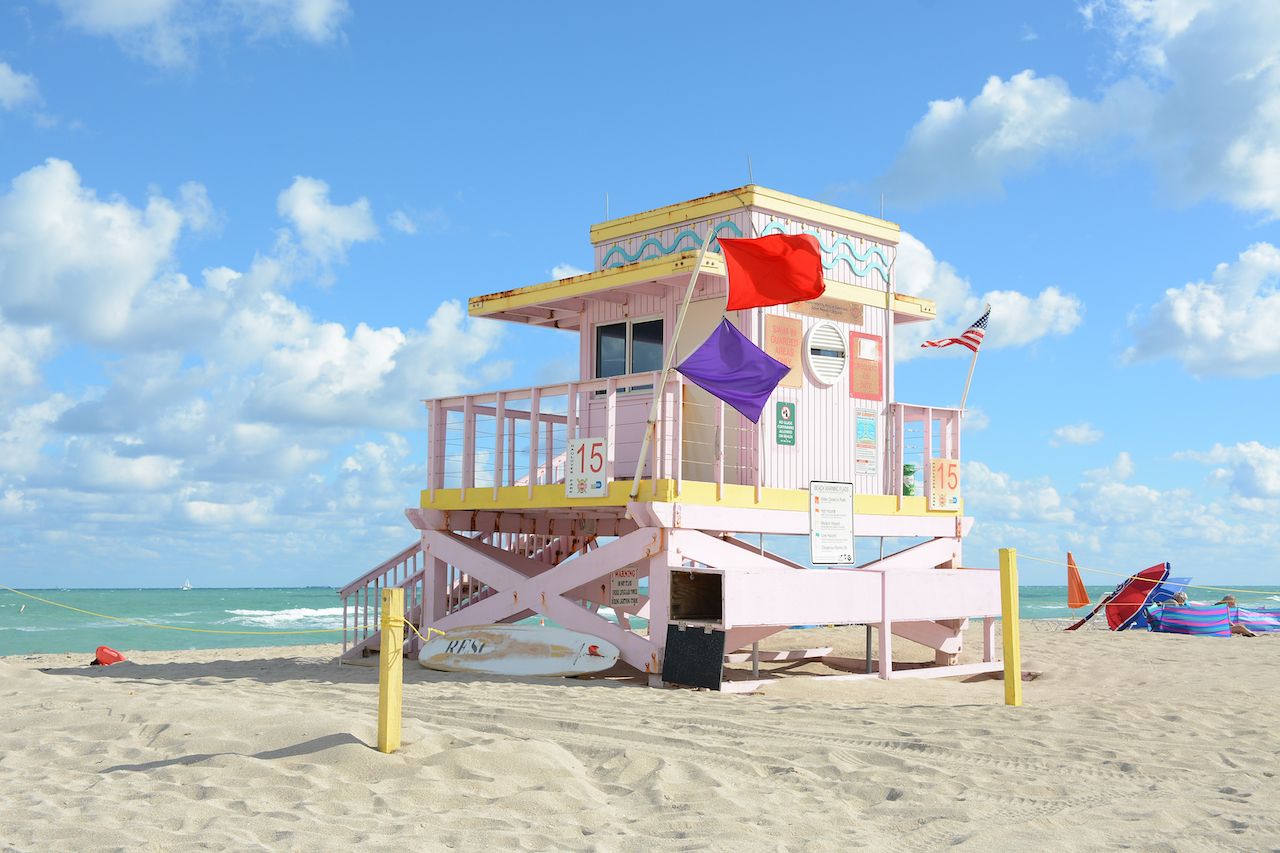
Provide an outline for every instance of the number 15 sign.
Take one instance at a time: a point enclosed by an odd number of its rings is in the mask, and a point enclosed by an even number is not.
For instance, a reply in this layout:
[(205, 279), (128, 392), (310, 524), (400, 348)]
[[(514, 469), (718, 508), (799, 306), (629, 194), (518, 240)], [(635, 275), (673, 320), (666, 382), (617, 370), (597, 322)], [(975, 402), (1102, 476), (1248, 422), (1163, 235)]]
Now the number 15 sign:
[(960, 488), (959, 475), (959, 461), (945, 458), (931, 459), (930, 472), (930, 485), (928, 506), (929, 510), (959, 510), (959, 492)]
[(608, 492), (605, 471), (607, 452), (606, 440), (602, 438), (585, 438), (568, 441), (568, 452), (565, 484), (566, 497), (573, 498), (606, 497)]

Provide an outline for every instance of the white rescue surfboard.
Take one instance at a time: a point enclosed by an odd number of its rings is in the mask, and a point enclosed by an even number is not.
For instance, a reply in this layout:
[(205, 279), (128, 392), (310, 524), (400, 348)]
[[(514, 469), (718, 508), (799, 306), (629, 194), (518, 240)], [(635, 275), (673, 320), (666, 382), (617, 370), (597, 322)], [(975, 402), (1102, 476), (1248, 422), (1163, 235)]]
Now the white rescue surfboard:
[(569, 676), (599, 672), (609, 669), (617, 662), (619, 651), (613, 644), (596, 637), (562, 628), (533, 625), (493, 624), (453, 629), (443, 636), (435, 635), (419, 652), (419, 664), (433, 670), (494, 675), (530, 676)]

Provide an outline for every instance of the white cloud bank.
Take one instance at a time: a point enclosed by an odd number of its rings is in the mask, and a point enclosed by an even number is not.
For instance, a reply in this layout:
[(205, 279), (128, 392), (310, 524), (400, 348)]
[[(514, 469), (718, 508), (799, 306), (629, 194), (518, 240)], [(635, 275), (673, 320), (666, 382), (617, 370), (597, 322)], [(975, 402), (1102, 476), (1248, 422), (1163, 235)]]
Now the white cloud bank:
[[(180, 235), (208, 225), (213, 207), (202, 187), (186, 184), (173, 200), (157, 193), (139, 205), (119, 196), (102, 197), (65, 161), (51, 160), (17, 176), (0, 196), (0, 481), (0, 545), (18, 564), (48, 537), (113, 564), (180, 554), (192, 547), (192, 525), (210, 532), (206, 543), (227, 566), (230, 541), (247, 525), (258, 531), (243, 558), (262, 563), (265, 554), (315, 553), (318, 547), (351, 550), (363, 536), (378, 542), (356, 564), (321, 575), (325, 580), (354, 573), (389, 544), (401, 548), (406, 530), (400, 512), (422, 485), (422, 457), (396, 429), (420, 439), (424, 421), (420, 401), (496, 381), (510, 365), (490, 357), (501, 333), (499, 323), (470, 320), (458, 302), (444, 302), (414, 327), (348, 325), (320, 319), (286, 295), (291, 284), (341, 261), (350, 245), (376, 235), (370, 202), (334, 203), (323, 180), (297, 178), (276, 200), (285, 225), (276, 244), (241, 270), (226, 266), (203, 269), (194, 281), (181, 272)], [(47, 361), (73, 344), (87, 345), (103, 377), (92, 387), (48, 389)]]
[(1107, 27), (1117, 39), (1127, 74), (1092, 98), (1073, 94), (1065, 80), (1025, 70), (1006, 79), (991, 77), (975, 97), (932, 101), (883, 180), (891, 195), (909, 204), (933, 198), (1000, 194), (1005, 181), (1054, 157), (1067, 157), (1106, 145), (1121, 144), (1134, 156), (1151, 159), (1171, 194), (1185, 204), (1212, 197), (1270, 217), (1280, 216), (1280, 50), (1280, 19), (1271, 0), (1127, 0), (1091, 3), (1084, 8), (1088, 22)]
[[(1214, 446), (1210, 451), (1177, 453), (1174, 458), (1218, 465), (1205, 485), (1160, 488), (1137, 481), (1138, 467), (1128, 452), (1120, 452), (1110, 465), (1082, 473), (1073, 487), (1062, 491), (1045, 476), (1021, 480), (975, 461), (963, 464), (962, 485), (966, 511), (979, 519), (972, 536), (966, 540), (967, 565), (991, 565), (998, 547), (1016, 547), (1025, 556), (1062, 562), (1066, 550), (1073, 549), (1080, 564), (1123, 574), (1165, 560), (1173, 562), (1175, 573), (1247, 583), (1252, 565), (1265, 565), (1280, 545), (1280, 524), (1274, 520), (1280, 509), (1280, 449), (1251, 442), (1230, 447)], [(1033, 561), (1024, 567), (1028, 583), (1063, 583), (1064, 565), (1049, 566)], [(1118, 582), (1119, 578), (1086, 574), (1086, 583), (1103, 585)], [(1253, 571), (1252, 582), (1265, 582), (1266, 569)]]

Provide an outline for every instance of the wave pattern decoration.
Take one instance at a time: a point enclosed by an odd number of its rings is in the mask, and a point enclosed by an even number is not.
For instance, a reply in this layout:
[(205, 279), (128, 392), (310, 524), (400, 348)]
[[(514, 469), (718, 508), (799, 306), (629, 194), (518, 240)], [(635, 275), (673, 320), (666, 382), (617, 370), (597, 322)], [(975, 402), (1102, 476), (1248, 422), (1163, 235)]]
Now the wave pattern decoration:
[[(606, 269), (697, 248), (701, 248), (703, 241), (692, 229), (684, 229), (677, 234), (668, 246), (654, 237), (645, 238), (634, 254), (629, 253), (621, 246), (613, 246), (602, 259), (601, 268)], [(723, 231), (729, 231), (733, 237), (743, 237), (742, 233), (738, 226), (731, 221), (726, 220), (714, 226), (711, 232), (713, 244)], [(718, 245), (712, 245), (709, 251), (719, 251)], [(646, 255), (651, 248), (657, 252)], [(683, 245), (686, 240), (691, 241), (691, 245)]]
[[(854, 243), (846, 237), (838, 237), (829, 244), (825, 242), (817, 231), (808, 229), (797, 233), (809, 234), (817, 239), (824, 255), (823, 267), (828, 270), (832, 269), (840, 262), (846, 263), (855, 276), (865, 277), (874, 269), (887, 281), (889, 260), (883, 247), (875, 245), (869, 246), (865, 252), (860, 252)], [(776, 221), (771, 221), (762, 231), (760, 236), (788, 233), (783, 225)], [(876, 255), (880, 260), (873, 260)], [(826, 256), (831, 256), (829, 261)]]

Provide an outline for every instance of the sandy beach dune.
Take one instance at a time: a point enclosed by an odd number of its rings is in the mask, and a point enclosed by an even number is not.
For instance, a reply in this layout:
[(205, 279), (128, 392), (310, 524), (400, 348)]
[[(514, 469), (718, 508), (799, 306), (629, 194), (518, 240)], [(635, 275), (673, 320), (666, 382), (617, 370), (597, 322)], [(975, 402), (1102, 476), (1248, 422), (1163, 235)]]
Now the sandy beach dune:
[[(1025, 685), (1025, 707), (1006, 708), (999, 680), (824, 683), (784, 679), (753, 696), (647, 689), (623, 679), (585, 681), (486, 679), (428, 672), (406, 662), (404, 748), (390, 757), (375, 751), (376, 669), (335, 666), (333, 646), (131, 653), (132, 664), (86, 668), (87, 655), (31, 656), (0, 660), (0, 850), (208, 849), (347, 850), (369, 842), (380, 849), (831, 850), (1029, 849), (1280, 850), (1280, 645), (1274, 637), (1221, 639), (1095, 632), (1072, 635), (1024, 622), (1024, 667), (1043, 674)], [(860, 656), (861, 629), (795, 632), (777, 647), (797, 647), (818, 640)]]

